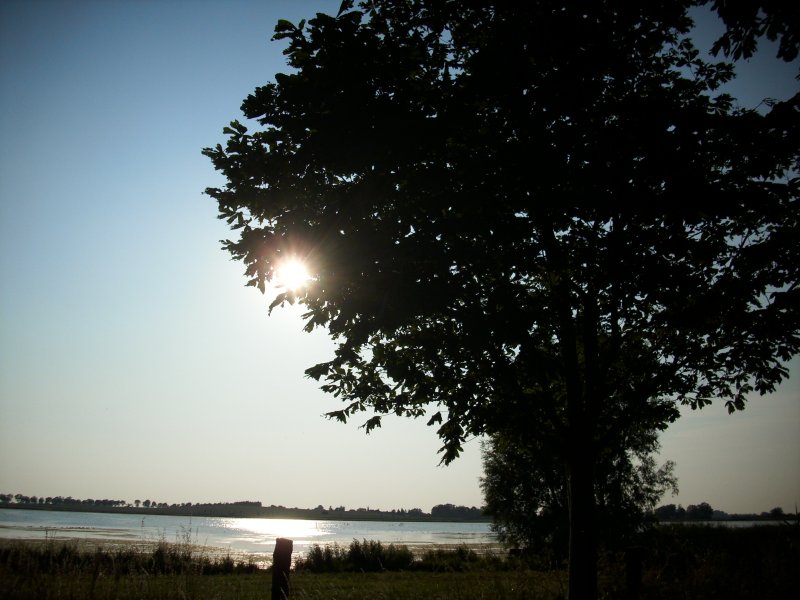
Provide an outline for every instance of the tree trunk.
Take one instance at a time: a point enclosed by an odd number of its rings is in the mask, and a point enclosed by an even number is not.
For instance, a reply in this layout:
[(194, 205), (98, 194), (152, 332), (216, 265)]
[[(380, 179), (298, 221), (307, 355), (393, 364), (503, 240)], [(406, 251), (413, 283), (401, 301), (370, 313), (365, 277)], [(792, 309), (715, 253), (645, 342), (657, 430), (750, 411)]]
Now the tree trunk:
[[(550, 271), (555, 313), (557, 317), (560, 354), (563, 362), (566, 396), (566, 412), (568, 432), (566, 461), (569, 520), (569, 600), (595, 600), (597, 596), (596, 547), (594, 527), (595, 500), (594, 495), (594, 476), (595, 452), (591, 434), (597, 405), (590, 402), (587, 393), (593, 396), (596, 392), (597, 380), (596, 362), (597, 342), (597, 321), (593, 305), (585, 304), (583, 308), (583, 328), (579, 327), (579, 320), (573, 310), (577, 300), (570, 290), (569, 258), (565, 254), (556, 238), (553, 220), (546, 215), (540, 215), (537, 225), (542, 238)], [(583, 330), (583, 339), (579, 343), (577, 330)], [(580, 358), (583, 353), (583, 366)]]
[[(597, 596), (597, 562), (594, 517), (595, 508), (592, 460), (589, 448), (571, 448), (571, 456), (568, 467), (569, 537), (569, 600), (595, 600)], [(586, 454), (581, 454), (582, 449)]]

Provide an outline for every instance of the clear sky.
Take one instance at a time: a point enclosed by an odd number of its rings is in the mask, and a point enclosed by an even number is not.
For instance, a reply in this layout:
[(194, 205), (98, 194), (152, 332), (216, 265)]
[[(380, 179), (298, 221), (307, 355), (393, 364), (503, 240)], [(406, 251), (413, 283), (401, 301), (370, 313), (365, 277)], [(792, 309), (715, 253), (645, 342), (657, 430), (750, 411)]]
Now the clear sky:
[[(469, 443), (464, 456), (448, 467), (438, 467), (438, 439), (423, 422), (386, 418), (383, 428), (366, 437), (356, 426), (330, 422), (320, 415), (340, 406), (303, 375), (304, 368), (330, 357), (332, 346), (323, 333), (303, 334), (298, 309), (277, 310), (267, 318), (268, 299), (245, 285), (241, 267), (220, 250), (219, 240), (230, 236), (203, 188), (223, 184), (200, 149), (224, 141), (221, 128), (238, 116), (243, 97), (285, 69), (281, 44), (268, 42), (278, 17), (296, 21), (322, 10), (335, 13), (340, 1), (6, 1), (0, 2), (0, 492), (167, 502), (259, 500), (266, 504), (428, 509), (438, 503), (481, 505), (479, 440)], [(728, 417), (721, 404), (685, 416), (663, 436), (663, 458), (676, 460), (681, 494), (664, 501), (687, 504), (704, 501), (733, 513), (800, 505), (800, 385), (793, 379), (769, 398), (755, 398), (744, 413)], [(743, 95), (785, 97), (798, 82), (756, 65)]]

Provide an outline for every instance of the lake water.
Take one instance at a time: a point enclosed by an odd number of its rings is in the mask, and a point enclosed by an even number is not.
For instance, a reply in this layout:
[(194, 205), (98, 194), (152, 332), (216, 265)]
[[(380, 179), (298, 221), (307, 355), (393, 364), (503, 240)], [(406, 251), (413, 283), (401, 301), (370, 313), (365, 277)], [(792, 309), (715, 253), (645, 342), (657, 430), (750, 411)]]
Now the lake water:
[(187, 517), (10, 509), (0, 509), (0, 538), (31, 539), (88, 539), (109, 542), (155, 542), (163, 539), (168, 542), (189, 541), (194, 544), (228, 550), (233, 553), (272, 554), (277, 537), (293, 539), (295, 554), (302, 554), (313, 544), (334, 544), (347, 545), (354, 539), (378, 540), (385, 544), (392, 543), (412, 546), (478, 544), (494, 544), (498, 541), (487, 523), (339, 521), (243, 518)]

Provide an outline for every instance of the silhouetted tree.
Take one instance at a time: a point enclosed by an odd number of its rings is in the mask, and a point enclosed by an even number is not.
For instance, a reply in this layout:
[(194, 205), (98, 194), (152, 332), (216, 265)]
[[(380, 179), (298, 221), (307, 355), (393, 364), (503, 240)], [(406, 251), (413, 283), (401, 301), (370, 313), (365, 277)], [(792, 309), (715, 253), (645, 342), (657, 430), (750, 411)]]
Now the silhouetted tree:
[(449, 504), (441, 504), (433, 506), (430, 513), (431, 517), (435, 519), (452, 520), (458, 520), (469, 521), (479, 519), (483, 517), (483, 511), (475, 507), (470, 507), (459, 505)]
[(685, 515), (687, 519), (696, 520), (711, 520), (713, 516), (713, 509), (707, 502), (702, 502), (698, 505), (690, 505), (686, 507)]
[[(778, 0), (739, 0), (732, 2), (721, 0), (711, 0), (711, 8), (718, 13), (726, 26), (725, 32), (712, 48), (713, 53), (721, 52), (734, 58), (751, 58), (756, 51), (759, 39), (764, 37), (778, 43), (777, 57), (789, 62), (797, 58), (800, 45), (800, 7), (795, 3)], [(699, 4), (709, 4), (707, 0)]]
[[(550, 547), (556, 558), (566, 557), (568, 529), (568, 496), (563, 464), (555, 458), (559, 456), (539, 440), (522, 436), (494, 435), (483, 447), (484, 476), (480, 479), (485, 501), (485, 512), (493, 517), (493, 528), (502, 540), (519, 547), (534, 548)], [(670, 460), (658, 468), (653, 456), (658, 450), (657, 434), (651, 432), (640, 432), (635, 440), (629, 440), (627, 447), (606, 448), (595, 465), (594, 499), (595, 503), (595, 519), (598, 524), (598, 538), (608, 544), (619, 544), (637, 532), (666, 491), (677, 493), (677, 482), (673, 473), (674, 465)]]
[(658, 507), (654, 511), (654, 516), (660, 521), (673, 521), (685, 519), (685, 510), (682, 506), (673, 504), (669, 504)]
[(632, 431), (661, 429), (678, 416), (678, 404), (701, 407), (720, 397), (731, 412), (744, 407), (748, 392), (769, 393), (787, 374), (785, 363), (798, 351), (797, 278), (800, 261), (796, 183), (788, 174), (798, 163), (797, 102), (779, 103), (766, 115), (736, 108), (731, 98), (713, 91), (732, 77), (732, 67), (702, 61), (688, 39), (690, 2), (515, 3), (377, 0), (354, 4), (345, 0), (337, 17), (319, 14), (305, 25), (279, 21), (275, 37), (286, 41), (291, 72), (258, 89), (242, 104), (244, 115), (260, 124), (253, 132), (236, 120), (226, 129), (227, 145), (203, 150), (227, 179), (226, 187), (207, 190), (239, 238), (223, 246), (246, 265), (248, 283), (264, 291), (283, 258), (299, 254), (315, 275), (305, 290), (281, 292), (269, 308), (297, 300), (306, 306), (306, 329), (325, 327), (338, 345), (332, 360), (306, 370), (347, 404), (329, 415), (344, 421), (359, 411), (375, 411), (364, 423), (367, 433), (379, 426), (382, 413), (428, 418), (443, 441), (443, 463), (456, 458), (468, 436), (518, 431), (521, 422), (566, 467), (570, 533), (570, 598), (596, 596), (594, 490), (604, 453), (627, 448)]
[(775, 518), (782, 518), (786, 515), (785, 514), (783, 510), (782, 507), (774, 507), (768, 513), (770, 517)]

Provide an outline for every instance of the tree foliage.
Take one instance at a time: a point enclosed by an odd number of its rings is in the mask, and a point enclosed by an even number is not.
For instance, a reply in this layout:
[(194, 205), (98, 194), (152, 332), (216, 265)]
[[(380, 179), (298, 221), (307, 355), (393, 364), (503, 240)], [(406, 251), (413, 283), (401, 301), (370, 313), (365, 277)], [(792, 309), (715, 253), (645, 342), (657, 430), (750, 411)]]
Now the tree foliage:
[(710, 0), (711, 7), (721, 18), (726, 26), (726, 31), (715, 43), (712, 50), (715, 54), (721, 52), (736, 59), (752, 57), (757, 49), (759, 40), (765, 37), (771, 41), (778, 43), (777, 57), (787, 62), (791, 62), (797, 58), (800, 47), (800, 8), (796, 3), (784, 2), (780, 0), (739, 0), (735, 2), (727, 2), (723, 0)]
[[(568, 10), (542, 3), (502, 10), (475, 6), (457, 12), (452, 3), (379, 2), (332, 17), (320, 14), (304, 29), (281, 21), (275, 37), (289, 39), (288, 62), (296, 71), (260, 88), (243, 103), (244, 114), (264, 127), (252, 134), (238, 122), (230, 125), (228, 146), (205, 150), (229, 181), (227, 188), (208, 190), (241, 238), (225, 247), (246, 264), (251, 284), (263, 288), (280, 256), (296, 251), (307, 258), (317, 277), (301, 298), (308, 308), (307, 327), (325, 326), (340, 343), (335, 359), (308, 370), (351, 405), (334, 416), (343, 418), (366, 408), (418, 417), (430, 400), (443, 406), (450, 418), (440, 427), (448, 461), (455, 457), (465, 436), (483, 432), (497, 400), (503, 409), (510, 398), (534, 400), (567, 371), (591, 382), (606, 397), (662, 398), (700, 406), (717, 396), (740, 409), (749, 390), (770, 391), (787, 373), (781, 366), (797, 349), (796, 314), (788, 309), (797, 298), (796, 181), (785, 178), (797, 159), (797, 144), (783, 121), (732, 108), (731, 98), (709, 93), (732, 75), (728, 66), (705, 64), (683, 36), (690, 24), (679, 2), (625, 10), (608, 3)], [(290, 291), (275, 300), (292, 300)]]
[(702, 502), (698, 505), (689, 505), (686, 509), (686, 518), (693, 520), (711, 520), (713, 516), (713, 509), (707, 502)]
[(459, 521), (467, 521), (483, 519), (484, 515), (483, 511), (476, 507), (469, 507), (461, 505), (453, 505), (451, 502), (446, 504), (439, 504), (432, 507), (430, 514), (432, 519), (437, 519)]
[(306, 370), (345, 405), (329, 415), (343, 421), (366, 410), (367, 433), (387, 414), (426, 418), (443, 441), (443, 462), (454, 460), (469, 436), (526, 429), (566, 466), (575, 580), (591, 579), (593, 488), (605, 450), (627, 448), (633, 432), (661, 430), (677, 417), (679, 404), (701, 407), (718, 397), (733, 411), (743, 408), (750, 392), (769, 393), (788, 375), (785, 364), (798, 350), (798, 196), (798, 98), (776, 104), (766, 115), (738, 108), (732, 97), (714, 91), (734, 76), (730, 64), (705, 62), (689, 40), (691, 1), (506, 3), (405, 0), (344, 1), (337, 16), (319, 14), (307, 23), (278, 22), (274, 38), (285, 41), (289, 71), (252, 93), (241, 106), (250, 126), (235, 121), (225, 129), (228, 143), (204, 150), (228, 181), (225, 187), (207, 190), (239, 237), (224, 244), (233, 257), (244, 262), (250, 284), (265, 290), (282, 259), (299, 254), (315, 275), (306, 289), (278, 294), (271, 307), (299, 300), (306, 308), (306, 329), (324, 327), (338, 344), (331, 360)]
[[(485, 512), (493, 517), (493, 527), (502, 541), (521, 548), (550, 549), (556, 558), (566, 556), (568, 533), (568, 498), (564, 466), (534, 438), (514, 438), (508, 435), (494, 435), (483, 447), (484, 476), (480, 479), (485, 501)], [(674, 463), (668, 461), (659, 467), (652, 455), (658, 451), (657, 435), (652, 432), (642, 432), (624, 448), (606, 449), (597, 464), (594, 488), (595, 518), (599, 526), (598, 539), (607, 545), (614, 546), (629, 540), (645, 522), (666, 491), (677, 493), (677, 481), (673, 473)]]

